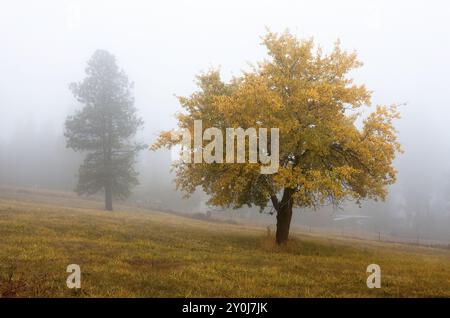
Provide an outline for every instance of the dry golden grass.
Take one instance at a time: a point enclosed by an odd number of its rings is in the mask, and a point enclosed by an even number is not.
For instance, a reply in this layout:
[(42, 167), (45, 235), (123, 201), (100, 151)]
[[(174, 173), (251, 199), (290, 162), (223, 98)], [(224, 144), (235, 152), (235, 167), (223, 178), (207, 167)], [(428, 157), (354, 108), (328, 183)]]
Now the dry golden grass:
[[(0, 200), (0, 297), (72, 297), (287, 297), (425, 297), (450, 296), (450, 250), (436, 249), (394, 244), (332, 238), (322, 238), (296, 233), (285, 247), (275, 246), (273, 237), (260, 228), (208, 222), (161, 213), (123, 207), (113, 213), (98, 210), (98, 202), (81, 202), (70, 207), (59, 198), (55, 203), (9, 198)], [(78, 293), (66, 287), (66, 266), (73, 263), (80, 264), (82, 272), (82, 290)], [(365, 268), (372, 263), (380, 264), (382, 272), (382, 289), (367, 289)]]

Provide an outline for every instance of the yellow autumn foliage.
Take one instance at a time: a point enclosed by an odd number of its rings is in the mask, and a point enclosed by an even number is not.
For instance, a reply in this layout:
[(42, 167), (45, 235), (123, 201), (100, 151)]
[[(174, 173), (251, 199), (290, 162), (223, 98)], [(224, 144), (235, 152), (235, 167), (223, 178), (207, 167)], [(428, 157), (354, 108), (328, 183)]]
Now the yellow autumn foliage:
[[(310, 40), (299, 40), (288, 32), (280, 34), (269, 32), (263, 39), (269, 58), (256, 64), (253, 69), (227, 82), (222, 81), (218, 70), (212, 70), (198, 76), (198, 91), (187, 97), (180, 97), (179, 101), (184, 111), (177, 115), (178, 127), (193, 131), (193, 120), (202, 119), (203, 128), (216, 127), (225, 132), (225, 128), (250, 127), (280, 128), (280, 167), (277, 173), (268, 176), (260, 173), (260, 163), (231, 164), (227, 163), (191, 163), (177, 162), (174, 166), (178, 188), (190, 194), (199, 186), (210, 196), (210, 204), (224, 206), (240, 207), (244, 205), (266, 207), (270, 200), (276, 205), (278, 201), (277, 197), (288, 189), (294, 207), (315, 207), (319, 204), (327, 203), (338, 204), (349, 198), (357, 200), (385, 198), (387, 186), (395, 182), (396, 174), (393, 163), (396, 153), (401, 151), (393, 124), (393, 120), (400, 117), (395, 106), (377, 106), (371, 111), (371, 92), (363, 85), (354, 84), (349, 75), (350, 71), (361, 66), (355, 53), (348, 53), (342, 50), (338, 41), (329, 54), (325, 54)], [(170, 138), (170, 132), (163, 132), (152, 148), (169, 147), (180, 142)], [(363, 106), (367, 115), (361, 119)]]

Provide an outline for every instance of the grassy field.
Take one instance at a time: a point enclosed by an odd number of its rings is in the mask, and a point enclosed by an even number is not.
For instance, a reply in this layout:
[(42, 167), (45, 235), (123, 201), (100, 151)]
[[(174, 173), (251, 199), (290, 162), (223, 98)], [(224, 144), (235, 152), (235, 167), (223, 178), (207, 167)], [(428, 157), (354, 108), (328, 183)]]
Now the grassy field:
[[(279, 247), (274, 244), (273, 234), (269, 234), (266, 229), (248, 226), (217, 223), (198, 220), (157, 212), (151, 212), (129, 207), (119, 207), (114, 213), (98, 210), (101, 204), (61, 197), (49, 203), (23, 193), (14, 197), (0, 199), (0, 296), (7, 297), (201, 297), (425, 297), (450, 296), (450, 250), (329, 237), (323, 238), (295, 232), (287, 246)], [(73, 263), (80, 264), (82, 272), (82, 290), (77, 292), (66, 287), (66, 266)], [(382, 289), (368, 289), (366, 267), (372, 263), (380, 264), (382, 273)]]

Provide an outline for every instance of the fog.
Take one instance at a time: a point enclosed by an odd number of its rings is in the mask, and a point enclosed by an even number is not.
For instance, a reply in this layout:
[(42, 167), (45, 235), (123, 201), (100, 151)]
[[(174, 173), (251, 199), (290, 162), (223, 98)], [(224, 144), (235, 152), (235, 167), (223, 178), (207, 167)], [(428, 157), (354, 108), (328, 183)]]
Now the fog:
[[(247, 68), (249, 63), (265, 58), (265, 49), (259, 44), (268, 27), (272, 31), (289, 30), (300, 38), (312, 38), (326, 50), (339, 38), (343, 47), (350, 51), (356, 50), (364, 66), (352, 74), (358, 83), (365, 83), (373, 92), (373, 104), (399, 103), (402, 117), (396, 124), (404, 151), (397, 159), (398, 181), (391, 187), (387, 202), (364, 202), (361, 208), (348, 204), (338, 212), (326, 207), (319, 212), (299, 211), (293, 220), (299, 225), (380, 232), (450, 242), (450, 110), (450, 98), (448, 92), (450, 65), (450, 6), (447, 1), (229, 1), (40, 1), (3, 1), (0, 14), (0, 185), (72, 190), (76, 183), (76, 175), (81, 156), (65, 147), (63, 131), (65, 117), (79, 107), (68, 88), (68, 83), (83, 80), (86, 62), (96, 49), (104, 49), (114, 54), (119, 64), (135, 84), (136, 106), (146, 126), (137, 138), (151, 145), (159, 131), (175, 127), (174, 114), (181, 109), (174, 95), (190, 95), (195, 89), (195, 75), (212, 67), (220, 67), (225, 80)], [(132, 200), (143, 202), (155, 202), (174, 210), (206, 212), (203, 195), (199, 193), (186, 202), (180, 193), (175, 193), (170, 170), (170, 153), (143, 151), (139, 164), (141, 185), (136, 188)], [(273, 217), (247, 209), (240, 212), (242, 216), (273, 222)], [(365, 215), (371, 218), (354, 221), (336, 221), (338, 214)]]

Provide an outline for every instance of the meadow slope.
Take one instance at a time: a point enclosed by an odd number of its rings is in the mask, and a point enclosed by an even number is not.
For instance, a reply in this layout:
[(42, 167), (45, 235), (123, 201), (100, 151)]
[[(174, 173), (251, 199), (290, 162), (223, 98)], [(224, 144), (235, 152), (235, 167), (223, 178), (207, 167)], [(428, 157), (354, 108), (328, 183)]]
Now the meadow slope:
[[(99, 204), (72, 200), (69, 205), (62, 201), (46, 202), (27, 198), (0, 198), (0, 296), (7, 297), (181, 297), (425, 297), (450, 296), (450, 250), (329, 237), (323, 238), (295, 232), (287, 245), (282, 247), (275, 246), (273, 235), (261, 228), (203, 221), (159, 212), (152, 212), (129, 207), (119, 207), (115, 212), (105, 212), (98, 209)], [(78, 292), (66, 288), (66, 266), (73, 263), (80, 264), (82, 272), (82, 289)], [(372, 263), (380, 264), (382, 272), (382, 289), (368, 289), (366, 267)]]

